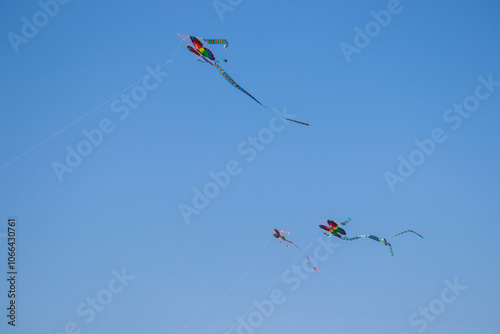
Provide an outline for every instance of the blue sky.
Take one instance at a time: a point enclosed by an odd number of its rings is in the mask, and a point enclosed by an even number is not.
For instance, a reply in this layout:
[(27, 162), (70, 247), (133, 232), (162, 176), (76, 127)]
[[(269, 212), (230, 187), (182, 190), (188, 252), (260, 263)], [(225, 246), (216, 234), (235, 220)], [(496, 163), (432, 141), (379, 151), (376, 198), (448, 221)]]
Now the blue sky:
[[(7, 282), (1, 279), (2, 333), (228, 333), (441, 333), (497, 333), (499, 304), (499, 168), (500, 48), (498, 41), (500, 4), (496, 1), (422, 1), (228, 1), (73, 1), (5, 2), (1, 12), (1, 87), (0, 230), (2, 277), (6, 275), (7, 218), (17, 218), (17, 329), (6, 324)], [(222, 67), (245, 89), (264, 104), (312, 125), (286, 124), (227, 83), (213, 67), (196, 61), (181, 43), (176, 33), (229, 40), (229, 47), (210, 46), (217, 57), (229, 59)], [(351, 242), (329, 239), (320, 232), (316, 218), (353, 219), (345, 228), (349, 237), (367, 233), (388, 238), (394, 249), (394, 258), (386, 247), (367, 238)], [(285, 229), (304, 252), (277, 243), (267, 228)], [(393, 238), (394, 234), (409, 229), (422, 233), (424, 240), (409, 234)], [(196, 191), (212, 193), (195, 208)], [(304, 256), (311, 258), (321, 272), (309, 272)], [(228, 176), (215, 185), (212, 174)], [(179, 208), (192, 207), (187, 217)]]

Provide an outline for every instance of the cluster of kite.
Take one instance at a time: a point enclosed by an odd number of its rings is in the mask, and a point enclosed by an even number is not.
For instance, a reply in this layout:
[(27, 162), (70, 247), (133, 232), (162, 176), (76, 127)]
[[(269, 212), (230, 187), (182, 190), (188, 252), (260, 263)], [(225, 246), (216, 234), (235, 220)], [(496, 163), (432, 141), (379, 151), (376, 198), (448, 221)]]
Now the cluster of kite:
[[(332, 220), (327, 220), (328, 226), (323, 225), (319, 225), (320, 228), (327, 231), (332, 234), (323, 233), (329, 237), (335, 236), (343, 240), (350, 241), (357, 240), (363, 238), (369, 238), (378, 242), (380, 242), (389, 247), (392, 256), (394, 256), (392, 245), (386, 240), (388, 239), (377, 237), (379, 236), (365, 234), (350, 238), (345, 237), (346, 233), (344, 229), (338, 226), (338, 224)], [(412, 230), (407, 230), (392, 236), (394, 237), (410, 232), (414, 233), (421, 238), (423, 238), (423, 236), (416, 232)], [(344, 226), (350, 222), (351, 218), (348, 218), (347, 220), (340, 224)]]
[[(339, 227), (337, 223), (332, 220), (326, 220), (328, 226), (320, 224), (319, 227), (328, 232), (322, 232), (328, 237), (335, 236), (342, 240), (351, 241), (357, 240), (363, 238), (368, 238), (384, 244), (385, 246), (389, 246), (390, 251), (392, 256), (394, 256), (392, 245), (385, 238), (381, 238), (377, 236), (368, 234), (356, 236), (351, 238), (347, 238), (345, 230), (343, 228)], [(270, 230), (275, 238), (279, 239), (279, 242), (284, 241), (289, 243), (295, 246), (300, 250), (301, 248), (291, 241), (287, 239), (283, 234), (289, 234), (289, 232), (281, 230), (275, 228), (274, 230)], [(397, 234), (392, 237), (395, 237), (409, 232), (413, 233), (423, 239), (423, 236), (416, 232), (412, 230), (407, 230)], [(319, 272), (319, 270), (311, 265), (310, 259), (306, 256), (310, 267)], [(349, 217), (347, 220), (341, 223), (342, 226), (344, 226), (352, 220)]]
[[(234, 81), (220, 65), (220, 62), (227, 62), (227, 59), (217, 60), (213, 53), (206, 45), (222, 45), (225, 49), (229, 46), (227, 40), (223, 39), (206, 39), (199, 37), (178, 34), (188, 49), (195, 57), (198, 61), (214, 66), (219, 72), (229, 83), (252, 99), (263, 107), (271, 111), (280, 117), (289, 121), (308, 126), (309, 124), (292, 119), (287, 118), (275, 111), (269, 108), (263, 104)], [(389, 247), (392, 256), (394, 256), (392, 246), (385, 238), (380, 238), (374, 235), (361, 235), (347, 239), (345, 230), (332, 220), (326, 220), (328, 226), (319, 224), (319, 227), (325, 231), (324, 234), (329, 237), (334, 236), (347, 241), (352, 241), (364, 238), (368, 238), (380, 242)], [(274, 237), (278, 239), (280, 243), (283, 241), (292, 244), (300, 250), (302, 249), (291, 241), (286, 238), (284, 234), (288, 235), (289, 232), (281, 230), (275, 228), (272, 232)], [(411, 230), (407, 230), (397, 234), (394, 237), (411, 232), (422, 238), (424, 238), (416, 232)], [(319, 272), (319, 270), (311, 265), (310, 259), (306, 256), (310, 267)], [(348, 219), (340, 224), (343, 226), (350, 222), (351, 218)]]

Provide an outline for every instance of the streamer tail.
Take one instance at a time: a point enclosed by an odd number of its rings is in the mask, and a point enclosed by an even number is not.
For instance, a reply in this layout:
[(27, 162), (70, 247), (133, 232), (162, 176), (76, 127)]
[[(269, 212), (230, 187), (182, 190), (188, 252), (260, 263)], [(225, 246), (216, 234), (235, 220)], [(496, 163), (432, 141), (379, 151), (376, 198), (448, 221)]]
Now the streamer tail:
[(421, 238), (423, 238), (423, 236), (416, 232), (412, 230), (408, 230), (401, 232), (393, 236), (395, 237), (403, 234), (408, 233), (410, 232), (415, 234)]

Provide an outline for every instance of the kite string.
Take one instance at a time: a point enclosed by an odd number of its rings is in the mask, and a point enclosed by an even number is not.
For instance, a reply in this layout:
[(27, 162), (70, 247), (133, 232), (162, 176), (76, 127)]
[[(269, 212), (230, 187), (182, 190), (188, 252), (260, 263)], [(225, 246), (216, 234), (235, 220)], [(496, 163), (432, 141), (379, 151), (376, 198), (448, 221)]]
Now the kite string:
[(158, 71), (169, 63), (172, 63), (182, 43), (182, 40), (171, 58), (167, 61), (148, 74), (144, 76), (127, 87), (121, 91), (117, 93), (86, 113), (64, 127), (40, 142), (15, 158), (7, 163), (0, 167), (0, 171), (21, 158), (33, 151), (66, 130), (74, 125), (100, 108), (126, 91), (134, 86), (139, 82), (145, 79), (150, 76), (154, 73)]
[(175, 334), (177, 334), (181, 333), (199, 318), (204, 314), (207, 312), (216, 304), (235, 287), (249, 274), (260, 260), (268, 246), (269, 242), (269, 240), (271, 236), (269, 236), (264, 247), (259, 255), (254, 262), (245, 273), (245, 274), (238, 279), (232, 286), (208, 306), (207, 308), (194, 318), (186, 325)]
[(291, 266), (295, 264), (297, 261), (314, 242), (317, 234), (317, 230), (313, 238), (313, 239), (301, 253), (301, 254), (294, 259), (291, 263), (278, 277), (272, 284), (261, 296), (248, 310), (234, 325), (234, 326), (229, 329), (225, 334), (229, 334), (239, 323), (262, 299), (275, 285), (280, 279), (283, 275), (283, 274), (289, 270)]
[[(307, 123), (288, 118), (279, 113), (275, 110), (270, 108), (262, 103), (244, 89), (230, 76), (229, 75), (218, 63), (220, 61), (216, 61), (214, 65), (219, 72), (229, 83), (242, 92), (251, 98), (260, 105), (265, 108), (272, 112), (281, 118), (285, 120), (291, 121), (296, 123), (301, 124), (308, 126), (310, 125)], [(223, 61), (228, 61), (224, 59)]]

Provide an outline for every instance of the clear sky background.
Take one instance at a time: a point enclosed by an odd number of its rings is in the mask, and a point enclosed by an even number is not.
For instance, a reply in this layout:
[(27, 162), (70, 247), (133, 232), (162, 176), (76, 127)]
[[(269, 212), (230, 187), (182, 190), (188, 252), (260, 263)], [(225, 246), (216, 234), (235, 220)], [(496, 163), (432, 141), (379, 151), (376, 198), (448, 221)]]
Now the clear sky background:
[[(232, 9), (219, 14), (211, 1), (70, 1), (44, 16), (38, 1), (4, 1), (0, 10), (1, 53), (0, 260), (2, 271), (0, 289), (1, 333), (220, 333), (341, 333), (346, 334), (499, 333), (499, 178), (500, 70), (500, 2), (402, 0), (386, 26), (372, 31), (369, 44), (361, 45), (355, 29), (376, 28), (372, 13), (388, 9), (387, 0), (325, 1), (219, 1)], [(229, 59), (223, 67), (244, 88), (269, 107), (289, 113), (312, 126), (274, 123), (275, 116), (227, 83), (213, 67), (196, 61), (175, 33), (229, 40), (229, 48), (210, 46), (217, 57)], [(18, 274), (17, 328), (7, 325), (6, 234), (8, 217), (17, 217)], [(193, 206), (194, 188), (201, 190), (212, 181), (210, 173), (225, 170), (229, 161), (236, 161), (241, 171), (186, 223), (178, 207), (182, 204)], [(324, 237), (315, 218), (340, 220), (353, 219), (345, 228), (349, 237), (367, 233), (388, 238), (394, 249), (394, 258), (383, 244), (367, 239), (350, 242)], [(108, 129), (81, 161), (58, 178), (53, 164), (66, 164), (67, 150), (87, 149), (84, 132), (100, 128)], [(132, 108), (120, 101), (120, 94), (139, 94), (148, 70), (173, 59), (160, 69), (162, 81)], [(386, 180), (387, 171), (397, 176), (400, 157), (421, 163), (391, 187)], [(415, 140), (428, 140), (439, 127), (444, 134), (429, 156), (418, 153)], [(279, 244), (267, 229), (276, 227), (292, 232), (288, 237), (305, 251)], [(250, 162), (250, 153), (241, 153), (259, 133), (267, 141)], [(466, 101), (473, 110), (467, 118), (446, 111)], [(320, 273), (301, 269), (306, 254), (318, 266)], [(494, 83), (478, 90), (483, 100), (470, 97), (489, 75)], [(392, 239), (393, 234), (409, 229), (422, 233), (424, 239), (408, 234)], [(359, 50), (346, 58), (340, 45), (357, 45)], [(36, 33), (22, 26), (35, 20), (40, 24)], [(12, 33), (25, 40), (13, 48)], [(320, 242), (334, 242), (331, 255)], [(122, 282), (114, 278), (123, 271), (130, 277)], [(270, 140), (270, 123), (279, 127)]]

